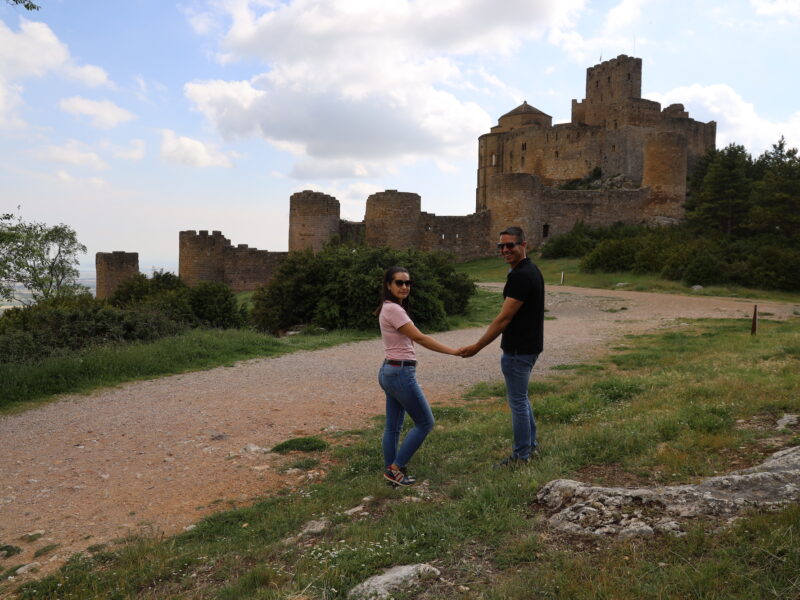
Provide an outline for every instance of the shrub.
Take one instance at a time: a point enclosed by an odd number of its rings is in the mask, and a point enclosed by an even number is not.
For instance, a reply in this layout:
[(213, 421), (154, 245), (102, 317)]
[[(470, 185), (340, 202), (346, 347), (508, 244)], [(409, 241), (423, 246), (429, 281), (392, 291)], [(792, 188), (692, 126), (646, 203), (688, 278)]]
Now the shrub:
[(569, 233), (554, 237), (547, 241), (542, 248), (541, 253), (542, 258), (554, 259), (557, 258), (580, 258), (584, 256), (594, 248), (597, 242), (597, 235), (587, 226), (579, 221)]
[(127, 310), (112, 306), (87, 294), (46, 300), (28, 307), (10, 309), (0, 316), (0, 360), (11, 363), (33, 361), (65, 351), (79, 349), (90, 345), (115, 341), (149, 340), (179, 332), (183, 326), (168, 318), (163, 312), (145, 309)]
[(311, 324), (328, 329), (352, 328), (357, 329), (375, 329), (378, 322), (373, 313), (379, 302), (381, 280), (386, 269), (396, 264), (408, 269), (414, 282), (413, 292), (409, 304), (409, 312), (417, 325), (435, 329), (446, 328), (446, 315), (464, 313), (469, 296), (474, 292), (474, 285), (465, 276), (455, 273), (450, 259), (446, 256), (424, 253), (415, 250), (399, 251), (386, 248), (349, 247), (330, 245), (316, 255), (309, 251), (293, 252), (284, 260), (270, 283), (256, 292), (252, 299), (252, 319), (259, 329), (275, 332), (300, 324)]
[(608, 239), (601, 242), (580, 263), (581, 270), (587, 272), (602, 271), (611, 272), (632, 270), (638, 252), (642, 246), (641, 240), (637, 238), (624, 238), (622, 239)]
[(188, 303), (194, 316), (205, 326), (221, 328), (229, 328), (240, 327), (245, 323), (246, 317), (245, 309), (240, 309), (235, 296), (228, 286), (222, 283), (208, 282), (202, 282), (189, 290)]

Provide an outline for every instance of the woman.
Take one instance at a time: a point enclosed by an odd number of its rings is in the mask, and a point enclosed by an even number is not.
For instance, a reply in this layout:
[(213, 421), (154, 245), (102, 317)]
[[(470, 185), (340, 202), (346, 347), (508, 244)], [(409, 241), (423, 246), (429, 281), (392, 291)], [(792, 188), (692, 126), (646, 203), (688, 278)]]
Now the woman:
[[(420, 332), (413, 323), (406, 310), (411, 289), (411, 281), (409, 273), (405, 268), (396, 266), (387, 270), (383, 279), (381, 304), (375, 312), (378, 316), (385, 352), (385, 359), (379, 371), (379, 382), (386, 395), (386, 421), (382, 444), (385, 468), (384, 476), (392, 485), (409, 486), (416, 480), (406, 474), (406, 465), (434, 426), (434, 419), (429, 405), (416, 380), (416, 360), (414, 342), (437, 352), (453, 355), (457, 355), (457, 350), (449, 347)], [(398, 450), (399, 439), (405, 413), (409, 414), (414, 423)]]

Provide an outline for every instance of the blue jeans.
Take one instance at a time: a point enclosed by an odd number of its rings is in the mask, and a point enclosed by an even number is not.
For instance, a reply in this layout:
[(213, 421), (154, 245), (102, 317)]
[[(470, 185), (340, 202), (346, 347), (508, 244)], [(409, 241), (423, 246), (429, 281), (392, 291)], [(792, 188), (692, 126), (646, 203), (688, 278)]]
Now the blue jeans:
[(507, 391), (507, 398), (511, 413), (514, 442), (512, 455), (524, 459), (530, 458), (531, 451), (537, 447), (536, 430), (536, 423), (528, 395), (528, 386), (532, 368), (538, 358), (538, 354), (515, 354), (503, 353), (501, 357), (501, 369), (505, 379)]
[[(384, 363), (379, 370), (379, 382), (386, 395), (386, 420), (382, 443), (385, 467), (395, 463), (398, 467), (404, 467), (421, 445), (434, 425), (434, 418), (431, 409), (416, 380), (416, 366), (392, 366)], [(405, 413), (409, 414), (415, 425), (408, 433), (398, 449), (399, 439), (404, 420)]]

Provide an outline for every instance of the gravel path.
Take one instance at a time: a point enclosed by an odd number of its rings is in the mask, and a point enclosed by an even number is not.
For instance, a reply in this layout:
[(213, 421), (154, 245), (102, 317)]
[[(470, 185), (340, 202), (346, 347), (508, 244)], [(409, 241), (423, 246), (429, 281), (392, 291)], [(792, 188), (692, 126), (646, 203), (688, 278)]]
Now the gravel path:
[[(247, 503), (283, 485), (297, 483), (298, 474), (281, 474), (277, 468), (280, 457), (242, 450), (248, 443), (268, 448), (288, 438), (362, 426), (384, 409), (376, 378), (382, 352), (379, 339), (310, 352), (301, 352), (277, 358), (249, 360), (234, 366), (122, 385), (87, 395), (66, 396), (56, 402), (19, 414), (0, 418), (0, 543), (23, 546), (23, 554), (0, 561), (0, 569), (34, 560), (33, 551), (45, 545), (60, 544), (54, 552), (36, 559), (45, 573), (63, 562), (71, 553), (132, 533), (177, 532), (205, 515), (235, 503)], [(555, 365), (583, 361), (606, 352), (610, 344), (621, 336), (674, 325), (679, 318), (751, 317), (754, 301), (561, 287), (550, 287), (546, 298), (550, 317), (545, 326), (545, 350), (534, 370), (539, 378)], [(432, 403), (453, 399), (474, 383), (499, 379), (499, 345), (497, 341), (472, 359), (459, 359), (419, 349), (418, 378)], [(475, 341), (484, 329), (465, 329), (435, 336), (455, 348)], [(800, 313), (800, 307), (787, 304), (759, 302), (759, 310), (781, 319)], [(20, 535), (39, 530), (45, 535), (34, 543), (20, 542)]]

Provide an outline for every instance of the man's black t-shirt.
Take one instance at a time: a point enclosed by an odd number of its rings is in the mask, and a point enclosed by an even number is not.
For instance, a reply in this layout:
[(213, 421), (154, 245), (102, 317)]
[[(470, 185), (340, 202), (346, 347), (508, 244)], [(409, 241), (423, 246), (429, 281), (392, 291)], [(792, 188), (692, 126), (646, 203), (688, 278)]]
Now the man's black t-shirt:
[(501, 348), (506, 353), (529, 354), (540, 354), (543, 348), (544, 294), (544, 282), (540, 271), (537, 266), (526, 257), (508, 273), (507, 280), (503, 293), (504, 298), (509, 297), (524, 303), (503, 332), (501, 342)]

